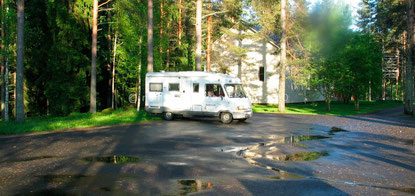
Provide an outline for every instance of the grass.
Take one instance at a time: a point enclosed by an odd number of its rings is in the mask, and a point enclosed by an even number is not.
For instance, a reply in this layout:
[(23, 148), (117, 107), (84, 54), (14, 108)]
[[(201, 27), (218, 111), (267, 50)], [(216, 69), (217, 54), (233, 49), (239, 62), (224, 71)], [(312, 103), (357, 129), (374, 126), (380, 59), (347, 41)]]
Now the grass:
[(4, 122), (0, 122), (0, 134), (17, 134), (35, 132), (58, 130), (64, 129), (75, 128), (95, 127), (99, 126), (108, 125), (124, 124), (156, 120), (161, 118), (156, 116), (151, 116), (147, 113), (143, 111), (137, 112), (132, 108), (128, 109), (121, 109), (113, 111), (109, 110), (105, 110), (101, 112), (95, 114), (85, 113), (74, 113), (68, 116), (64, 117), (53, 117), (47, 116), (35, 117), (31, 117), (27, 118), (25, 122), (19, 123), (14, 121)]
[[(360, 111), (355, 111), (353, 103), (349, 104), (344, 104), (340, 102), (331, 102), (331, 111), (327, 111), (325, 107), (325, 102), (319, 102), (303, 104), (286, 104), (286, 109), (285, 113), (296, 114), (303, 114), (318, 115), (316, 114), (325, 115), (348, 115), (363, 114), (372, 112), (384, 109), (403, 105), (403, 102), (391, 101), (360, 101)], [(272, 113), (278, 113), (278, 105), (253, 105), (253, 112)]]
[(287, 156), (286, 161), (310, 161), (315, 160), (321, 157), (322, 156), (328, 156), (328, 153), (326, 152), (300, 152), (290, 155)]

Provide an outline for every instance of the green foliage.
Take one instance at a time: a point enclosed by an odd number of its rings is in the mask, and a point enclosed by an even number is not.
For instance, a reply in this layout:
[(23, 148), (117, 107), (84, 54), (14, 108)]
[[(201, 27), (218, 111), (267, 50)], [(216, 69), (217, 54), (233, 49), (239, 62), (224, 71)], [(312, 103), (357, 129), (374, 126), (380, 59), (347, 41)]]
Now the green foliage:
[[(400, 64), (397, 64), (401, 74), (398, 78), (398, 92), (404, 91), (399, 87), (403, 85), (403, 71), (405, 60), (404, 56), (405, 52), (404, 49), (406, 29), (406, 5), (407, 1), (395, 0), (362, 0), (362, 7), (358, 12), (359, 17), (358, 20), (358, 26), (361, 32), (370, 34), (374, 36), (378, 42), (382, 43), (382, 48), (384, 56), (395, 56), (397, 60), (399, 59)], [(388, 79), (385, 81), (392, 89), (392, 85), (396, 90), (396, 81)], [(381, 89), (379, 89), (377, 94), (381, 95)], [(401, 98), (399, 93), (396, 98)]]
[(351, 35), (351, 31), (349, 27), (351, 23), (351, 14), (349, 8), (343, 4), (337, 5), (329, 0), (327, 0), (315, 5), (310, 14), (309, 19), (308, 34), (306, 38), (305, 47), (308, 48), (310, 54), (309, 65), (303, 68), (303, 74), (309, 74), (309, 85), (321, 90), (325, 96), (328, 103), (330, 103), (331, 99), (338, 90), (337, 88), (350, 81), (350, 77), (344, 73), (350, 73), (347, 65), (339, 61), (342, 57), (342, 51), (344, 48)]
[(347, 65), (347, 70), (350, 70), (346, 74), (349, 79), (346, 84), (344, 84), (337, 89), (345, 91), (350, 90), (350, 94), (354, 95), (355, 99), (364, 99), (367, 92), (368, 92), (370, 85), (374, 89), (381, 87), (382, 77), (382, 69), (381, 65), (382, 61), (382, 55), (381, 46), (370, 34), (365, 34), (355, 33), (351, 39), (347, 44), (343, 51), (342, 58), (343, 56), (342, 63)]
[[(25, 3), (29, 9), (26, 9), (25, 14), (27, 18), (25, 22), (25, 67), (26, 85), (31, 87), (26, 90), (29, 105), (29, 110), (32, 115), (43, 115), (47, 113), (45, 105), (47, 105), (47, 99), (45, 95), (46, 86), (46, 82), (50, 77), (46, 74), (48, 59), (48, 53), (52, 44), (51, 33), (47, 23), (48, 17), (45, 11), (47, 6), (47, 2), (43, 0), (33, 0)], [(30, 9), (35, 7), (38, 9)]]
[(309, 17), (310, 25), (306, 38), (305, 46), (308, 50), (310, 57), (303, 65), (302, 70), (302, 75), (309, 76), (308, 85), (321, 90), (326, 98), (326, 102), (330, 103), (331, 99), (336, 95), (344, 100), (348, 102), (352, 96), (358, 99), (364, 99), (370, 87), (375, 91), (379, 89), (382, 77), (382, 69), (381, 65), (382, 59), (382, 54), (381, 47), (374, 37), (368, 34), (363, 34), (359, 32), (353, 32), (349, 27), (351, 24), (351, 13), (347, 5), (335, 4), (331, 0), (326, 0), (321, 3), (316, 5), (312, 10)]
[(73, 111), (81, 111), (81, 109), (87, 107), (89, 91), (87, 77), (90, 66), (89, 54), (90, 48), (89, 40), (90, 39), (89, 28), (89, 15), (84, 13), (86, 10), (90, 10), (90, 4), (76, 2), (74, 3), (67, 3), (60, 1), (50, 0), (47, 4), (48, 27), (50, 27), (52, 44), (48, 53), (42, 55), (48, 55), (48, 60), (46, 64), (46, 71), (43, 73), (47, 75), (47, 81), (45, 84), (45, 96), (49, 104), (49, 112), (53, 115), (66, 115)]

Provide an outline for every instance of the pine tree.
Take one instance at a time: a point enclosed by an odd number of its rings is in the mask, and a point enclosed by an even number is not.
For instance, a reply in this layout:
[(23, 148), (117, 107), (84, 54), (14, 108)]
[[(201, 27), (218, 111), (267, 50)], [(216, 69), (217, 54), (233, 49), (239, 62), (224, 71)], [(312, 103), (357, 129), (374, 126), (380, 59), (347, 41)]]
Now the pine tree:
[(9, 35), (9, 21), (8, 17), (9, 11), (9, 2), (10, 1), (6, 0), (5, 5), (6, 6), (2, 6), (2, 33), (4, 30), (4, 52), (2, 55), (2, 60), (4, 63), (4, 68), (2, 86), (3, 86), (2, 91), (2, 96), (4, 101), (4, 105), (2, 109), (2, 118), (5, 123), (9, 120)]
[(148, 0), (148, 7), (147, 5), (148, 13), (148, 18), (147, 43), (147, 72), (153, 72), (153, 29), (154, 31), (153, 22), (153, 0)]
[(24, 0), (18, 0), (17, 2), (18, 16), (17, 14), (18, 19), (17, 24), (17, 61), (16, 72), (17, 76), (16, 77), (16, 98), (15, 102), (16, 112), (16, 121), (21, 122), (25, 121), (24, 104), (24, 99), (23, 95), (24, 95), (23, 83), (24, 78), (23, 74), (24, 70), (23, 62), (24, 56)]
[(91, 57), (91, 76), (90, 97), (90, 113), (96, 113), (96, 85), (97, 55), (97, 38), (98, 18), (98, 0), (93, 0), (93, 5), (92, 32), (92, 36)]
[(287, 41), (286, 28), (287, 30), (286, 21), (287, 17), (286, 16), (286, 0), (281, 0), (281, 27), (282, 33), (280, 43), (281, 50), (280, 59), (280, 73), (279, 80), (278, 101), (278, 108), (279, 112), (285, 112), (285, 95), (286, 65), (287, 64), (286, 59), (286, 47)]
[(201, 71), (202, 69), (202, 0), (197, 0), (196, 7), (196, 48), (196, 69), (197, 71)]
[(413, 61), (413, 57), (415, 40), (414, 31), (414, 4), (413, 0), (407, 0), (407, 29), (408, 45), (406, 53), (406, 72), (405, 79), (406, 77), (405, 86), (405, 98), (404, 103), (405, 101), (404, 113), (406, 114), (413, 115), (414, 111), (413, 106), (414, 100), (413, 95), (414, 97), (414, 85), (413, 66), (414, 68)]

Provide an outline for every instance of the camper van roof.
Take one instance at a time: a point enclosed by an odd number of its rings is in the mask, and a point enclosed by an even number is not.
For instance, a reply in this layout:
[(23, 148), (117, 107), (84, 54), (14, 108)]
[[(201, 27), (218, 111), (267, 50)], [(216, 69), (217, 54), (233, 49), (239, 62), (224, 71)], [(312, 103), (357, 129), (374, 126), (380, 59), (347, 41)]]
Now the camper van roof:
[(147, 76), (162, 76), (181, 77), (220, 77), (232, 79), (234, 79), (237, 77), (230, 76), (225, 74), (209, 72), (197, 71), (183, 71), (179, 72), (151, 72), (147, 73)]

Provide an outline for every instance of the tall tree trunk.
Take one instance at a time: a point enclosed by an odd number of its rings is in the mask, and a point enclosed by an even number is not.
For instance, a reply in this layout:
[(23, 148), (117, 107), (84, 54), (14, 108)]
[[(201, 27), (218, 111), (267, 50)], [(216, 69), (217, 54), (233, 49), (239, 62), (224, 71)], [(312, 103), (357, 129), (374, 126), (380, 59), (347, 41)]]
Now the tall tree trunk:
[(396, 75), (395, 92), (396, 100), (398, 100), (399, 83), (400, 65), (400, 53), (399, 48), (396, 48), (397, 58), (396, 65), (397, 63), (397, 69), (398, 67)]
[(24, 55), (24, 0), (18, 0), (17, 3), (17, 21), (17, 51), (16, 72), (17, 76), (16, 81), (16, 98), (15, 102), (16, 112), (16, 121), (21, 122), (25, 121), (24, 104), (24, 91), (23, 87), (24, 73), (23, 59)]
[(331, 102), (331, 99), (328, 97), (326, 97), (325, 100), (326, 105), (326, 109), (327, 111), (331, 111), (331, 104), (330, 106)]
[(202, 0), (197, 0), (196, 11), (196, 69), (197, 71), (201, 71), (202, 69), (202, 46)]
[[(1, 56), (0, 75), (1, 79), (0, 94), (0, 98), (1, 104), (0, 108), (1, 108), (2, 117), (3, 117), (4, 105), (4, 89), (5, 77), (4, 73), (5, 69), (5, 55), (4, 52)], [(5, 33), (4, 29), (5, 27), (5, 23), (4, 18), (5, 20), (4, 13), (5, 12), (4, 5), (4, 0), (1, 0), (1, 14), (2, 12), (1, 21), (1, 43), (0, 48), (2, 52), (3, 52), (5, 48), (4, 45), (4, 41), (5, 37), (4, 33)]]
[(111, 105), (113, 109), (117, 109), (115, 107), (115, 76), (116, 62), (116, 58), (117, 42), (117, 32), (115, 32), (114, 39), (113, 54), (112, 71), (112, 78), (111, 85), (112, 99), (112, 103)]
[(178, 0), (179, 15), (178, 18), (178, 44), (180, 47), (181, 43), (182, 27), (182, 0)]
[(9, 50), (9, 46), (8, 27), (8, 18), (9, 2), (10, 1), (6, 0), (5, 10), (4, 19), (3, 24), (4, 22), (4, 44), (5, 50), (3, 58), (4, 60), (4, 106), (2, 112), (2, 117), (5, 122), (9, 120), (9, 67), (8, 62), (9, 62), (8, 58)]
[[(165, 16), (164, 16), (165, 14), (163, 6), (164, 6), (163, 1), (164, 0), (160, 0), (160, 31), (159, 29), (160, 33), (159, 38), (160, 39), (160, 43), (162, 43), (163, 35), (164, 31), (164, 27), (163, 24), (164, 26), (163, 20)], [(159, 44), (159, 52), (162, 57), (161, 53), (162, 54), (163, 52), (163, 44)]]
[(96, 113), (96, 82), (97, 56), (97, 30), (98, 20), (97, 22), (98, 14), (98, 0), (93, 0), (93, 17), (92, 36), (91, 57), (91, 77), (90, 98), (90, 113)]
[(383, 75), (382, 73), (382, 100), (386, 100), (386, 80)]
[[(166, 63), (166, 69), (168, 72), (170, 68), (170, 35), (168, 35), (169, 37), (167, 40), (166, 53), (165, 59)], [(166, 22), (167, 23), (166, 26), (166, 31), (170, 31), (170, 24), (171, 22), (168, 18)]]
[[(113, 50), (113, 46), (112, 39), (113, 41), (112, 32), (111, 23), (108, 23), (107, 36), (108, 41), (107, 42), (107, 49), (108, 51), (112, 51)], [(112, 88), (111, 90), (112, 84), (112, 78), (109, 78), (108, 83), (109, 88), (106, 90), (108, 90), (108, 94), (109, 96), (107, 98), (106, 108), (110, 107), (113, 108), (112, 105)], [(111, 74), (113, 64), (111, 63), (113, 62), (112, 59), (113, 55), (109, 52), (108, 54), (107, 69), (110, 74)], [(107, 19), (111, 19), (112, 14), (109, 12), (107, 12)], [(106, 9), (110, 9), (109, 4), (106, 4)], [(116, 11), (117, 13), (117, 10)]]
[(382, 43), (382, 100), (386, 100), (386, 80), (383, 72), (385, 64), (384, 55), (383, 56), (385, 49), (383, 48), (385, 48), (384, 44), (384, 40), (383, 37), (381, 41)]
[(414, 9), (414, 4), (413, 0), (407, 0), (407, 29), (408, 45), (406, 53), (407, 59), (406, 72), (405, 93), (405, 98), (404, 113), (406, 114), (413, 115), (414, 111), (413, 110), (413, 101), (414, 103), (413, 95), (414, 87), (413, 66), (413, 56), (415, 39), (414, 38), (414, 17), (413, 13)]
[(285, 112), (285, 95), (286, 65), (286, 45), (287, 41), (286, 30), (286, 0), (282, 0), (281, 3), (281, 24), (282, 34), (281, 41), (280, 46), (281, 44), (280, 71), (279, 83), (278, 100), (278, 108), (279, 112)]
[[(207, 26), (208, 24), (207, 31), (207, 42), (206, 59), (206, 68), (207, 72), (210, 72), (211, 70), (211, 53), (212, 41), (212, 37), (213, 19), (213, 15), (209, 15), (207, 19)], [(212, 2), (213, 1), (209, 0), (209, 8), (212, 8)]]
[(153, 72), (153, 0), (148, 0), (148, 27), (147, 32), (148, 30), (147, 41), (147, 72)]
[(371, 81), (369, 81), (368, 96), (368, 100), (371, 101), (372, 101), (372, 86)]
[(357, 112), (360, 108), (360, 104), (359, 106), (360, 102), (359, 99), (356, 95), (355, 98), (355, 102), (354, 100), (355, 109)]
[(166, 53), (166, 70), (169, 71), (170, 71), (170, 50), (171, 49), (167, 48)]
[[(138, 79), (137, 77), (138, 88), (136, 93), (137, 101), (136, 109), (138, 113), (140, 111), (141, 95), (141, 91), (145, 88), (141, 88), (141, 76), (142, 66), (141, 61), (140, 59), (138, 66)], [(141, 60), (142, 52), (142, 37), (140, 34), (139, 43), (139, 53), (138, 53)]]
[(402, 50), (404, 54), (403, 57), (402, 70), (401, 79), (402, 85), (402, 89), (401, 94), (403, 102), (405, 99), (405, 94), (406, 72), (406, 60), (407, 42), (407, 32), (405, 31), (404, 30), (402, 38), (403, 42), (403, 50)]

